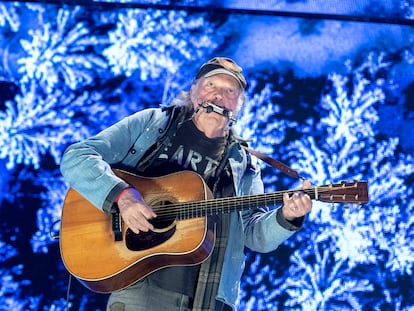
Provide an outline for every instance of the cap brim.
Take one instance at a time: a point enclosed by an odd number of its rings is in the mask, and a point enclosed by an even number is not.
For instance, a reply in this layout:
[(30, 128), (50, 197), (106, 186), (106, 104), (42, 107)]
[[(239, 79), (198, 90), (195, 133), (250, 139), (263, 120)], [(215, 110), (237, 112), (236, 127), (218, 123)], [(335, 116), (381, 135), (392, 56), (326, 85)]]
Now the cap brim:
[(212, 70), (205, 74), (204, 77), (210, 77), (219, 74), (225, 74), (230, 76), (234, 78), (239, 84), (242, 90), (244, 89), (242, 82), (239, 79), (236, 75), (229, 71), (223, 68), (218, 68), (213, 70)]

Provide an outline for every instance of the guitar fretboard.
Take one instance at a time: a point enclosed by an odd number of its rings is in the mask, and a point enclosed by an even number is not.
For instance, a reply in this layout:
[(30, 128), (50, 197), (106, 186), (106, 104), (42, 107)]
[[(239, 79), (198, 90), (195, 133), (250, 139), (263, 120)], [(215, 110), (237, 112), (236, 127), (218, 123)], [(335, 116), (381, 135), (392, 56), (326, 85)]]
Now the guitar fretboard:
[[(241, 211), (251, 210), (261, 208), (267, 208), (277, 206), (283, 203), (283, 194), (287, 193), (291, 195), (299, 190), (293, 190), (291, 191), (283, 191), (245, 196), (224, 198), (213, 199), (201, 201), (169, 204), (156, 212), (159, 216), (172, 217), (182, 220), (200, 217), (217, 215)], [(367, 190), (366, 182), (356, 182), (354, 183), (345, 183), (341, 184), (317, 187), (300, 191), (308, 195), (313, 199), (325, 202), (336, 203), (348, 202), (361, 204), (368, 202), (366, 194)]]

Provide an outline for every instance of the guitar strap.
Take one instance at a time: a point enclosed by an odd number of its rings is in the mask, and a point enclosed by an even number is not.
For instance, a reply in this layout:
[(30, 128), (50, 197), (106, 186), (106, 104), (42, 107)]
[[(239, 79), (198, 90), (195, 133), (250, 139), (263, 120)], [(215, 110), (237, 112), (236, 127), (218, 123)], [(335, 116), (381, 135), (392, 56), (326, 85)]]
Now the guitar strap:
[(294, 170), (287, 165), (269, 156), (254, 150), (244, 145), (242, 145), (243, 148), (250, 153), (268, 164), (274, 168), (275, 168), (286, 174), (295, 178), (304, 180), (305, 178), (301, 176), (298, 172)]

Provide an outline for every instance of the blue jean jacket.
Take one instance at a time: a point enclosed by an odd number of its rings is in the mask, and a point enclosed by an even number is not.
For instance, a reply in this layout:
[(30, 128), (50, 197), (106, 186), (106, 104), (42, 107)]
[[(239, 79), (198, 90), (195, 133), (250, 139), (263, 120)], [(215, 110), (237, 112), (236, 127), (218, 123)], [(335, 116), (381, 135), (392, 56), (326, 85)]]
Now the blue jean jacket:
[[(61, 164), (61, 171), (68, 184), (98, 208), (106, 212), (110, 212), (114, 201), (121, 191), (129, 186), (126, 182), (114, 175), (111, 168), (117, 166), (134, 168), (143, 156), (149, 147), (156, 143), (163, 134), (168, 126), (169, 118), (166, 111), (160, 108), (150, 108), (136, 113), (122, 120), (91, 138), (71, 145), (64, 153)], [(258, 252), (269, 252), (274, 250), (284, 241), (299, 229), (286, 221), (281, 214), (280, 209), (258, 209), (253, 211), (243, 212), (233, 212), (230, 216), (230, 225), (229, 238), (225, 255), (217, 298), (234, 307), (238, 296), (240, 281), (244, 267), (244, 246)], [(232, 148), (229, 160), (237, 196), (263, 193), (264, 189), (260, 174), (260, 169), (256, 161), (247, 167), (247, 158), (244, 148)]]

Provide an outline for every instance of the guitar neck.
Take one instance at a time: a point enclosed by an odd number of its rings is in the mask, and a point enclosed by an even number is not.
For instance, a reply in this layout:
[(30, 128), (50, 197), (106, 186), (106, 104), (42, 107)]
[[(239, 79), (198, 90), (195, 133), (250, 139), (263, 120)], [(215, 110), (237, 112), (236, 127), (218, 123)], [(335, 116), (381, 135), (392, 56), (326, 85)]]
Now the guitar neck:
[(276, 206), (283, 202), (283, 198), (282, 194), (274, 193), (268, 193), (270, 194), (254, 195), (239, 197), (222, 198), (206, 200), (204, 201), (180, 203), (177, 209), (178, 218), (182, 220), (186, 219), (224, 214), (234, 212), (245, 211), (260, 208)]
[[(172, 215), (182, 220), (206, 216), (210, 216), (235, 212), (251, 210), (259, 208), (266, 208), (279, 205), (283, 203), (283, 194), (287, 193), (291, 195), (299, 190), (290, 190), (288, 191), (283, 191), (245, 196), (221, 198), (207, 200), (194, 202), (177, 203), (169, 205), (167, 208), (162, 209), (161, 213)], [(367, 182), (356, 182), (352, 183), (345, 183), (333, 185), (323, 186), (306, 189), (300, 191), (310, 196), (311, 199), (331, 203), (356, 203), (360, 204), (368, 202), (367, 187)]]

